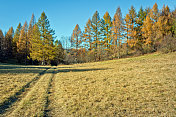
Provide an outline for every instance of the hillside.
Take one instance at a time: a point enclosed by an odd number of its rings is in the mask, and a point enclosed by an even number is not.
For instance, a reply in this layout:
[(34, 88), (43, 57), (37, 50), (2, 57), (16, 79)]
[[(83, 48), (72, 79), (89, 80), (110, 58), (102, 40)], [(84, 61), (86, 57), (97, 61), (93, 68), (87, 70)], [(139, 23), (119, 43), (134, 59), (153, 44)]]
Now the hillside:
[(52, 116), (56, 117), (61, 116), (61, 117), (68, 116), (101, 116), (99, 117), (109, 116), (175, 116), (176, 114), (176, 53), (172, 53), (168, 54), (152, 54), (138, 57), (98, 62), (70, 65), (63, 65), (55, 67), (45, 66), (24, 66), (0, 64), (0, 116)]

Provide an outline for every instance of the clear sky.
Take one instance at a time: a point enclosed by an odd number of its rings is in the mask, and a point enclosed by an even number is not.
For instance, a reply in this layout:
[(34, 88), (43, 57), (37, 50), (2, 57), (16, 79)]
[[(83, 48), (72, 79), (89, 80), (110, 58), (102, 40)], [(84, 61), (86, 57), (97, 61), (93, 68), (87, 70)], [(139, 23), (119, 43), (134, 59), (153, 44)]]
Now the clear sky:
[(141, 6), (144, 8), (148, 7), (152, 8), (155, 2), (158, 4), (160, 10), (162, 8), (163, 4), (168, 5), (172, 11), (176, 6), (176, 0), (0, 0), (0, 27), (3, 31), (4, 32), (8, 30), (10, 26), (14, 26), (13, 27), (15, 30), (20, 21), (23, 24), (26, 20), (29, 24), (29, 22), (33, 12), (37, 21), (43, 11), (45, 12), (50, 22), (51, 27), (55, 30), (56, 35), (58, 40), (61, 36), (70, 36), (76, 24), (79, 24), (82, 31), (84, 28), (84, 26), (89, 18), (91, 18), (96, 10), (99, 12), (101, 18), (107, 10), (110, 14), (112, 18), (118, 6), (120, 6), (123, 16), (127, 13), (132, 4), (136, 8), (137, 12)]

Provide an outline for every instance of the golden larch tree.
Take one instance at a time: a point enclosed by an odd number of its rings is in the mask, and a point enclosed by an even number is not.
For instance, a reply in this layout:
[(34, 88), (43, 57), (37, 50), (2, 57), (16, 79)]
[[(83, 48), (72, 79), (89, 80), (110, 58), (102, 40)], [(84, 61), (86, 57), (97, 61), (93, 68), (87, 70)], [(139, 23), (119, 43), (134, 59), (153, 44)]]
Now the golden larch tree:
[(120, 58), (120, 52), (121, 46), (123, 35), (123, 28), (124, 30), (122, 15), (120, 7), (118, 7), (114, 16), (112, 23), (112, 42), (114, 53), (116, 56), (117, 49), (118, 47), (118, 58)]

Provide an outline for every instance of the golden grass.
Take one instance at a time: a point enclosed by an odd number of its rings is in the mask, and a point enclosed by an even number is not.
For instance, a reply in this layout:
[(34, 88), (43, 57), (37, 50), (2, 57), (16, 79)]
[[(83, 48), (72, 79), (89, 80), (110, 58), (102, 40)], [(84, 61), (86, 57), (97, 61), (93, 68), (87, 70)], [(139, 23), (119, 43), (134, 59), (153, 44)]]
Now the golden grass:
[(17, 108), (8, 116), (11, 117), (29, 117), (40, 116), (44, 116), (45, 113), (44, 112), (47, 101), (47, 92), (49, 85), (50, 80), (51, 82), (52, 73), (49, 73), (53, 71), (49, 70), (48, 73), (44, 74), (39, 80), (37, 83), (32, 89), (22, 100), (19, 104)]
[[(50, 95), (50, 105), (52, 116), (60, 117), (71, 116), (98, 116), (102, 117), (121, 116), (161, 116), (175, 116), (176, 114), (176, 53), (169, 54), (152, 54), (139, 57), (108, 61), (71, 65), (66, 65), (58, 66), (56, 72), (57, 73), (53, 79), (53, 69), (49, 69), (45, 74), (41, 76), (34, 86), (27, 91), (25, 96), (20, 100), (12, 112), (8, 117), (29, 116), (46, 116), (45, 110), (47, 107), (47, 99)], [(0, 64), (0, 101), (2, 102), (7, 99), (34, 78), (38, 74), (49, 67), (33, 66), (24, 66), (14, 65)], [(52, 90), (52, 95), (48, 93), (49, 89)], [(50, 85), (52, 81), (53, 85), (51, 87)]]
[(24, 66), (14, 65), (0, 64), (0, 104), (7, 100), (9, 97), (13, 96), (17, 92), (25, 85), (32, 80), (41, 72), (45, 70), (45, 69), (41, 67), (40, 69), (34, 66)]
[(107, 116), (168, 116), (176, 116), (176, 53), (172, 53), (170, 54), (155, 54), (132, 58), (100, 62), (74, 65), (62, 66), (58, 67), (59, 72), (56, 76), (55, 81), (55, 101), (53, 102), (55, 106), (55, 115), (68, 116), (98, 116), (102, 117)]

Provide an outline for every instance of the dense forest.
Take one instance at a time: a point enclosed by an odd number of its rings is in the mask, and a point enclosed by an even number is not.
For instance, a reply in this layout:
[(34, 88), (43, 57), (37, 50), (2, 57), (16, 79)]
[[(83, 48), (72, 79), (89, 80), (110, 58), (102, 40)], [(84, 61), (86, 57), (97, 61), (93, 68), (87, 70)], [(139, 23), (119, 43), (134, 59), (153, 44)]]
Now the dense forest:
[[(141, 6), (138, 13), (132, 5), (128, 12), (123, 18), (120, 7), (118, 7), (112, 19), (107, 11), (101, 19), (97, 10), (93, 15), (91, 19), (90, 17), (85, 25), (84, 30), (81, 30), (78, 24), (76, 25), (70, 38), (62, 38), (62, 42), (57, 40), (54, 34), (54, 30), (50, 26), (49, 21), (44, 11), (36, 23), (35, 21), (34, 13), (32, 16), (29, 25), (25, 22), (23, 26), (19, 22), (18, 28), (17, 26), (15, 33), (12, 26), (4, 35), (1, 29), (0, 32), (0, 62), (14, 61), (21, 64), (40, 64), (44, 65), (48, 64), (52, 64), (56, 65), (62, 63), (68, 64), (71, 63), (79, 63), (86, 62), (107, 60), (111, 59), (122, 58), (130, 56), (136, 56), (159, 51), (165, 53), (172, 52), (176, 51), (176, 9), (171, 11), (169, 7), (164, 5), (162, 9), (158, 9), (158, 5), (155, 3), (152, 8), (147, 8), (143, 9)], [(61, 45), (66, 42), (66, 47)], [(69, 47), (67, 47), (67, 43), (71, 43)]]

